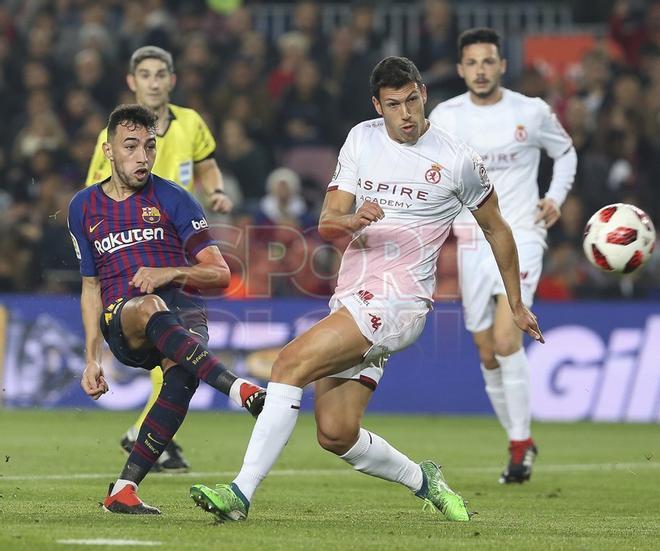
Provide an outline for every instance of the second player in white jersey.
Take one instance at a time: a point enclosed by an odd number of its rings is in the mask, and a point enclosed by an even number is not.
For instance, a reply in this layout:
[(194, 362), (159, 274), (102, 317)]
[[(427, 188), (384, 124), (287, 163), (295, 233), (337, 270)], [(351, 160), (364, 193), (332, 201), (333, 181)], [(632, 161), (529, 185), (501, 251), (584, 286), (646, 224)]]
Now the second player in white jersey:
[[(468, 143), (482, 156), (498, 195), (502, 214), (512, 228), (516, 237), (527, 238), (534, 236), (544, 242), (546, 231), (545, 224), (538, 217), (539, 190), (537, 180), (541, 148), (554, 160), (553, 175), (546, 197), (560, 207), (571, 187), (576, 167), (576, 155), (571, 140), (546, 102), (539, 98), (532, 98), (501, 87), (502, 97), (494, 104), (476, 105), (468, 92), (439, 104), (430, 114), (430, 120)], [(484, 238), (470, 213), (464, 212), (456, 220), (458, 239)]]
[[(499, 199), (502, 215), (512, 228), (519, 256), (521, 293), (524, 305), (531, 307), (540, 276), (547, 229), (559, 219), (561, 205), (571, 187), (577, 164), (576, 154), (570, 139), (547, 104), (539, 98), (531, 98), (504, 88), (499, 84), (506, 69), (506, 60), (501, 56), (499, 36), (493, 29), (469, 29), (459, 36), (457, 69), (469, 91), (438, 105), (430, 115), (430, 120), (464, 140), (482, 156)], [(522, 482), (530, 479), (532, 466), (538, 450), (531, 435), (531, 417), (529, 371), (521, 332), (512, 316), (506, 300), (504, 283), (496, 269), (496, 262), (481, 230), (466, 211), (456, 218), (454, 229), (459, 241), (459, 278), (466, 328), (471, 331), (478, 350), (487, 392), (497, 416), (509, 438), (509, 464), (499, 479), (501, 483)], [(554, 160), (552, 181), (546, 196), (540, 199), (537, 179), (541, 148)]]

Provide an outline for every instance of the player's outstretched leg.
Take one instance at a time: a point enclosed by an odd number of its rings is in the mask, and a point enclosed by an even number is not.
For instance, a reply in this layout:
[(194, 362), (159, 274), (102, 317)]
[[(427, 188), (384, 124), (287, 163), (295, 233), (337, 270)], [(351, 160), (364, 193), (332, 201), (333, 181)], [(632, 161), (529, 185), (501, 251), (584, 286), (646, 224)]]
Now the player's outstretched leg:
[(372, 394), (372, 389), (354, 380), (342, 379), (329, 377), (316, 382), (315, 411), (317, 426), (317, 437), (321, 446), (328, 451), (334, 453), (358, 471), (376, 477), (403, 485), (416, 495), (432, 504), (441, 511), (448, 520), (470, 520), (464, 501), (446, 485), (438, 468), (431, 461), (425, 461), (418, 465), (378, 435), (361, 427), (360, 423)]
[(429, 460), (423, 461), (418, 465), (379, 436), (364, 429), (360, 429), (358, 440), (352, 448), (340, 457), (358, 471), (390, 481), (399, 483), (410, 489), (413, 493), (438, 509), (449, 521), (466, 521), (470, 519), (466, 502), (446, 484), (440, 469), (436, 464)]

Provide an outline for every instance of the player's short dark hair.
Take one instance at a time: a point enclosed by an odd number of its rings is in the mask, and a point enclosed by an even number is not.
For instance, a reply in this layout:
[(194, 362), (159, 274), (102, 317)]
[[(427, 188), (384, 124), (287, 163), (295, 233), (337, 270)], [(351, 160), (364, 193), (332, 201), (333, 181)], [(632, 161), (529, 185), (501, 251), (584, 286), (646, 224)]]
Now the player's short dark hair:
[(496, 46), (498, 53), (501, 58), (501, 39), (499, 34), (493, 28), (480, 27), (482, 28), (477, 28), (469, 29), (461, 33), (458, 39), (458, 57), (460, 62), (462, 58), (463, 49), (470, 45), (483, 43), (488, 44), (492, 44)]
[(125, 125), (129, 127), (134, 127), (141, 126), (152, 132), (156, 132), (157, 117), (152, 111), (147, 108), (137, 104), (123, 104), (116, 107), (109, 116), (107, 128), (108, 140), (112, 139), (116, 133), (117, 126), (121, 125)]
[(171, 53), (157, 46), (148, 45), (137, 49), (133, 53), (130, 59), (129, 66), (129, 73), (134, 74), (137, 67), (140, 63), (146, 59), (157, 59), (165, 63), (169, 72), (173, 74), (174, 70), (173, 59)]
[(372, 94), (375, 98), (379, 99), (379, 92), (382, 87), (395, 88), (400, 88), (411, 82), (421, 85), (423, 84), (420, 72), (412, 61), (405, 57), (391, 56), (382, 60), (376, 65), (371, 74), (370, 83)]

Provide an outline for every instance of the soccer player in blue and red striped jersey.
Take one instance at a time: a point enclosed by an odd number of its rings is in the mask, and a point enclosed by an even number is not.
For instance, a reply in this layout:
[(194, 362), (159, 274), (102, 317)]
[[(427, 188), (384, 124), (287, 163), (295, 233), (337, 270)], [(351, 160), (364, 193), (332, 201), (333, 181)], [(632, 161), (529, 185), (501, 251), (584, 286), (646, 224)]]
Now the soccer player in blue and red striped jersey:
[(118, 513), (159, 514), (159, 510), (143, 503), (137, 495), (137, 488), (179, 428), (200, 379), (222, 392), (257, 416), (263, 406), (264, 390), (231, 373), (209, 352), (206, 311), (199, 289), (219, 289), (228, 286), (231, 273), (210, 232), (201, 206), (184, 188), (150, 173), (156, 157), (155, 114), (140, 105), (124, 105), (116, 108), (109, 117), (107, 141), (102, 148), (112, 167), (112, 176), (77, 193), (70, 204), (68, 221), (82, 276), (81, 306), (86, 346), (86, 365), (80, 385), (95, 400), (109, 390), (101, 363), (102, 337), (106, 340), (114, 356), (124, 364), (149, 370), (160, 365), (164, 372), (164, 383), (157, 400), (143, 422), (136, 442), (116, 483), (112, 485), (104, 503), (105, 510)]

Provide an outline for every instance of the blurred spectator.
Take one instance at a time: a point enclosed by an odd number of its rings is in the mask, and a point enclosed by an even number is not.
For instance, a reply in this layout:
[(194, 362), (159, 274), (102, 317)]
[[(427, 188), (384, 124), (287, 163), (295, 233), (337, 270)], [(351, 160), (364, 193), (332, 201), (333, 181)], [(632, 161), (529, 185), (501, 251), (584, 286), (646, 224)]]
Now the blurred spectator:
[[(565, 127), (572, 139), (579, 158), (581, 157), (581, 153), (585, 152), (590, 146), (592, 142), (594, 123), (590, 117), (584, 101), (577, 96), (573, 96), (567, 102), (565, 108), (565, 118), (564, 116)], [(578, 163), (578, 171), (580, 167)]]
[(301, 182), (299, 176), (293, 171), (283, 166), (272, 171), (268, 176), (266, 182), (267, 194), (260, 199), (259, 210), (255, 220), (259, 224), (286, 225), (294, 228), (303, 229), (316, 223), (311, 217), (306, 204), (301, 194)]
[(86, 123), (89, 117), (100, 109), (95, 103), (88, 91), (82, 88), (70, 88), (66, 93), (63, 103), (62, 111), (60, 117), (64, 129), (68, 136), (72, 136), (78, 132)]
[(420, 42), (419, 49), (416, 55), (416, 62), (429, 91), (436, 101), (450, 97), (459, 93), (464, 89), (461, 79), (457, 78), (455, 66), (457, 59), (457, 48), (458, 30), (452, 6), (449, 0), (425, 0), (419, 40)]
[(29, 118), (26, 124), (18, 133), (15, 139), (13, 157), (18, 160), (22, 160), (30, 158), (42, 149), (54, 151), (62, 147), (66, 141), (66, 135), (54, 112), (50, 111), (39, 114), (41, 115)]
[(267, 91), (258, 79), (258, 75), (255, 71), (255, 66), (249, 58), (237, 57), (231, 64), (228, 71), (226, 81), (218, 87), (212, 99), (213, 111), (223, 117), (227, 114), (233, 115), (232, 104), (238, 96), (242, 96), (249, 104), (249, 117), (255, 120), (254, 126), (260, 127), (260, 133), (267, 133), (270, 126), (272, 117), (271, 104)]
[(53, 203), (54, 209), (43, 222), (43, 235), (35, 249), (36, 260), (35, 267), (43, 282), (43, 289), (47, 292), (77, 292), (79, 288), (78, 263), (73, 249), (70, 244), (70, 239), (66, 215), (73, 193), (71, 189), (67, 189), (59, 179), (51, 177), (52, 185), (58, 187)]
[(219, 56), (226, 64), (230, 64), (237, 56), (249, 59), (258, 74), (262, 75), (270, 65), (271, 49), (266, 37), (254, 29), (252, 15), (248, 7), (239, 7), (226, 16), (222, 33), (217, 33), (214, 37), (217, 45)]
[(588, 266), (584, 256), (581, 251), (566, 242), (562, 242), (549, 250), (544, 263), (544, 271), (540, 279), (537, 290), (537, 297), (543, 300), (565, 301), (576, 298), (580, 287), (586, 282)]
[(97, 137), (99, 133), (104, 126), (104, 119), (99, 119), (99, 126), (93, 129), (81, 128), (68, 143), (68, 148), (66, 152), (67, 157), (66, 161), (63, 165), (61, 171), (66, 180), (72, 185), (72, 189), (79, 189), (83, 187), (86, 177), (90, 160), (93, 155)]
[(660, 49), (660, 1), (652, 0), (648, 2), (642, 2), (631, 0), (617, 0), (614, 4), (610, 19), (610, 33), (612, 37), (619, 45), (623, 51), (625, 60), (628, 65), (635, 69), (639, 68), (640, 62), (640, 57), (645, 49), (651, 48)]
[(374, 65), (373, 57), (368, 54), (359, 53), (353, 49), (353, 39), (351, 31), (348, 27), (337, 27), (333, 33), (332, 42), (326, 67), (323, 71), (325, 86), (335, 99), (338, 106), (337, 136), (334, 141), (336, 146), (340, 146), (348, 130), (359, 121), (370, 119), (376, 116), (371, 103), (371, 93), (368, 83), (364, 77), (369, 74)]
[(278, 139), (276, 145), (286, 150), (296, 147), (326, 145), (332, 144), (335, 133), (334, 123), (335, 119), (332, 99), (330, 95), (322, 86), (318, 67), (312, 60), (302, 62), (297, 68), (293, 84), (284, 97), (277, 115), (277, 122), (276, 127)]
[(260, 224), (282, 224), (303, 229), (315, 223), (310, 217), (306, 204), (300, 193), (300, 178), (292, 169), (281, 167), (272, 171), (266, 180), (266, 194), (259, 203), (259, 212), (256, 217), (256, 222)]
[(278, 101), (282, 96), (286, 90), (293, 82), (295, 73), (299, 65), (305, 60), (309, 50), (309, 40), (305, 35), (299, 32), (290, 32), (282, 35), (278, 40), (279, 60), (278, 64), (271, 72), (268, 77), (267, 84), (268, 93), (272, 101)]
[(164, 8), (162, 1), (152, 1), (147, 3), (129, 2), (122, 2), (123, 11), (121, 20), (120, 31), (121, 42), (123, 47), (123, 54), (120, 59), (125, 58), (136, 49), (146, 44), (155, 45), (167, 50), (173, 46), (171, 37), (176, 31), (175, 19)]
[(608, 91), (608, 87), (611, 77), (611, 66), (610, 61), (604, 53), (596, 50), (588, 51), (583, 57), (582, 62), (582, 73), (580, 81), (578, 83), (577, 94), (584, 102), (591, 117), (595, 120), (596, 116), (606, 99)]
[(375, 19), (375, 2), (368, 0), (359, 0), (352, 3), (350, 31), (353, 43), (353, 51), (359, 54), (372, 56), (376, 62), (385, 57), (392, 55), (396, 55), (398, 49), (394, 43), (389, 39), (385, 33), (376, 28)]
[(234, 118), (229, 118), (222, 123), (219, 134), (221, 141), (219, 164), (223, 172), (228, 171), (236, 178), (245, 202), (244, 209), (256, 206), (263, 195), (265, 190), (265, 182), (270, 170), (270, 162), (267, 151), (259, 144), (249, 138), (242, 123)]
[(99, 51), (89, 48), (79, 51), (74, 58), (74, 79), (77, 86), (87, 91), (91, 96), (95, 98), (104, 109), (109, 112), (114, 106), (116, 94), (116, 87), (112, 84), (119, 80), (112, 71), (107, 71)]
[(326, 57), (327, 39), (321, 26), (319, 2), (312, 0), (298, 0), (293, 10), (292, 30), (300, 34), (305, 37), (308, 45), (307, 52), (309, 56), (318, 63), (322, 63)]

